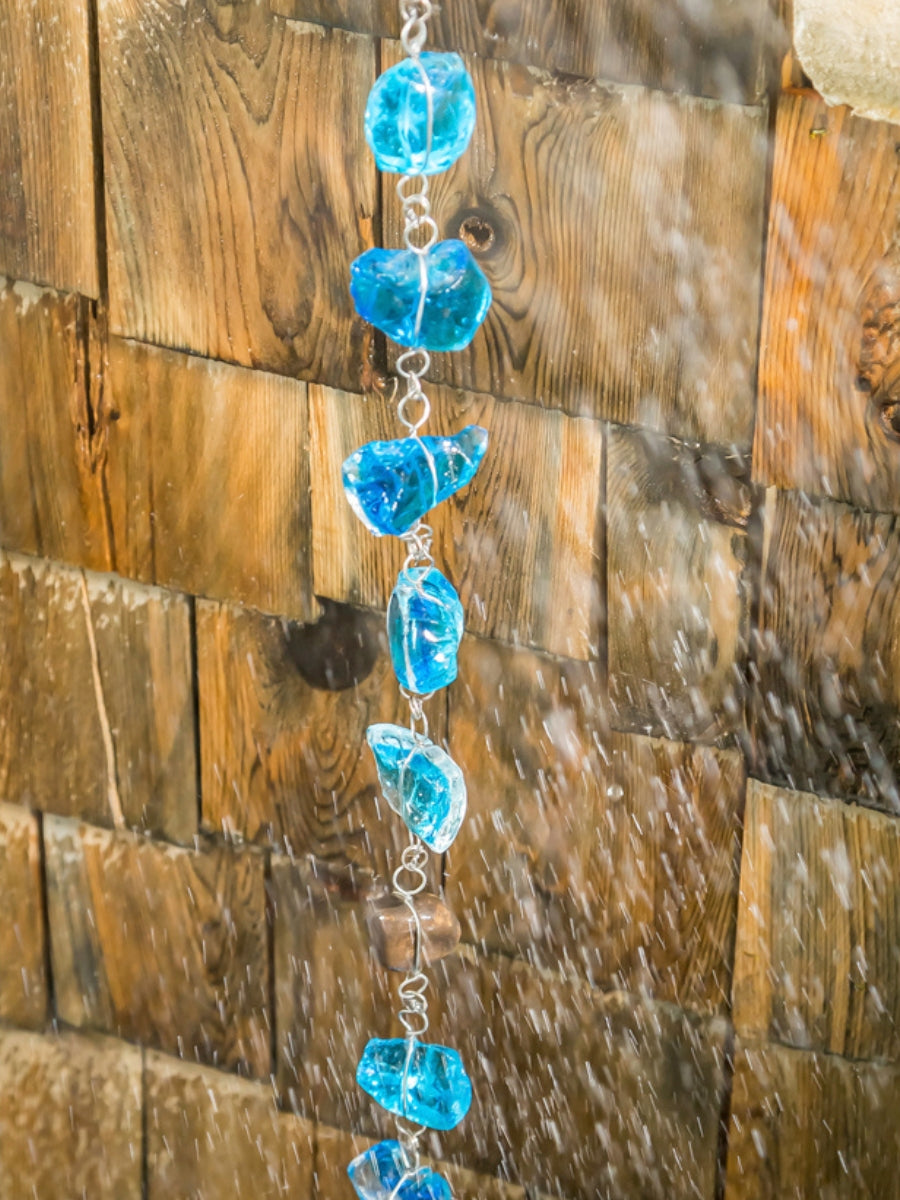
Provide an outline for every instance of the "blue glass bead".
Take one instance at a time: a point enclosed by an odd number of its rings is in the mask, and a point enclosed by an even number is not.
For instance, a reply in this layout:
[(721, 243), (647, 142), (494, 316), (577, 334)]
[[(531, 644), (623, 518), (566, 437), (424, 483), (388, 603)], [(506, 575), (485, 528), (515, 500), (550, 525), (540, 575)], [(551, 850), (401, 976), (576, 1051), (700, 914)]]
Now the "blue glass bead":
[[(475, 93), (471, 78), (459, 54), (425, 52), (417, 60), (408, 59), (387, 70), (377, 80), (370, 93), (365, 110), (365, 135), (380, 170), (390, 173), (432, 175), (448, 169), (467, 148), (475, 127)], [(431, 109), (431, 142), (429, 150), (429, 98)]]
[[(411, 250), (374, 248), (366, 252), (351, 263), (351, 294), (360, 316), (402, 346), (437, 351), (458, 351), (468, 346), (487, 314), (492, 300), (489, 283), (465, 243), (455, 239), (438, 242), (423, 257)], [(421, 264), (424, 260), (424, 277)]]
[(428, 436), (367, 443), (348, 457), (342, 467), (343, 484), (350, 504), (363, 523), (377, 536), (390, 535), (401, 536), (413, 527), (435, 505), (470, 483), (487, 449), (488, 433), (479, 426), (472, 425), (451, 436)]
[(358, 1196), (363, 1200), (452, 1200), (452, 1193), (445, 1179), (425, 1165), (414, 1172), (410, 1171), (403, 1149), (396, 1140), (386, 1140), (376, 1144), (353, 1160), (348, 1167), (348, 1174)]
[(382, 792), (389, 805), (402, 817), (408, 828), (436, 853), (443, 853), (455, 839), (465, 814), (467, 799), (465, 781), (461, 770), (448, 754), (425, 737), (418, 737), (405, 727), (388, 724), (376, 724), (369, 727), (366, 736), (375, 758)]
[(443, 1131), (453, 1128), (462, 1120), (469, 1108), (472, 1096), (471, 1084), (456, 1050), (436, 1044), (424, 1044), (415, 1039), (373, 1039), (368, 1042), (357, 1070), (357, 1083), (386, 1110), (417, 1124)]
[(448, 580), (434, 567), (415, 567), (401, 571), (389, 601), (387, 617), (388, 637), (393, 667), (400, 685), (413, 693), (426, 694), (449, 685), (457, 676), (457, 653), (464, 627), (464, 613), (458, 595)]

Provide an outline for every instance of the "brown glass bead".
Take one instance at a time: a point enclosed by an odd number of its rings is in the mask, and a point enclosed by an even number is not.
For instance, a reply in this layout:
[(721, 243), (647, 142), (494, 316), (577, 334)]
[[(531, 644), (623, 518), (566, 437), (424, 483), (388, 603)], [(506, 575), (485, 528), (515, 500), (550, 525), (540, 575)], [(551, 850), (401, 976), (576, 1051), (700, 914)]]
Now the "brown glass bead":
[[(367, 922), (373, 948), (380, 964), (390, 970), (405, 971), (413, 969), (415, 964), (416, 921), (405, 902), (388, 893), (371, 902)], [(422, 939), (420, 965), (428, 965), (445, 957), (455, 949), (461, 937), (460, 924), (455, 915), (437, 895), (422, 893), (413, 899), (419, 919)]]

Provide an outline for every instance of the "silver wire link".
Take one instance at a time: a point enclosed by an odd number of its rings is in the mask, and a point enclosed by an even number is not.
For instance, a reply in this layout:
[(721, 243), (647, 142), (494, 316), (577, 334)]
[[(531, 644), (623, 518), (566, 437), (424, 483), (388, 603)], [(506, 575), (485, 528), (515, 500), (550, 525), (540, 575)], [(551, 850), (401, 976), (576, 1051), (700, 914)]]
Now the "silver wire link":
[[(405, 391), (398, 404), (398, 418), (411, 435), (415, 436), (430, 415), (431, 408), (430, 401), (422, 386), (422, 378), (430, 368), (431, 358), (426, 349), (409, 349), (399, 356), (396, 363), (397, 374), (405, 381)], [(420, 410), (415, 420), (410, 416), (410, 406), (421, 405)]]
[(408, 552), (403, 567), (406, 571), (417, 568), (429, 568), (434, 566), (434, 559), (432, 553), (433, 528), (425, 522), (420, 522), (416, 527), (403, 535), (402, 540), (406, 546)]
[(432, 0), (401, 0), (400, 8), (401, 18), (404, 22), (401, 32), (401, 43), (406, 53), (413, 58), (418, 58), (427, 38), (427, 22), (436, 10), (436, 6)]
[[(431, 692), (426, 694), (411, 693), (401, 686), (399, 690), (402, 697), (407, 700), (410, 710), (410, 731), (420, 740), (428, 737), (429, 725), (423, 706), (435, 694)], [(427, 851), (424, 859), (427, 861)], [(421, 724), (422, 729), (416, 728)]]

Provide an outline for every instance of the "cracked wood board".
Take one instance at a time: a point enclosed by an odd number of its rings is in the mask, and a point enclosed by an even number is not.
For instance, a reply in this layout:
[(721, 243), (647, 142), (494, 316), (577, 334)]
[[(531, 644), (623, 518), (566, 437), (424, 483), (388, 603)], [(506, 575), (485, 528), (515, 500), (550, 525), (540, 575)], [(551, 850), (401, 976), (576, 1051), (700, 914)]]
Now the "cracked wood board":
[(133, 3), (129, 0), (101, 0), (98, 11), (102, 87), (111, 329), (114, 333), (248, 366), (355, 388), (366, 365), (370, 335), (352, 308), (347, 286), (349, 261), (372, 245), (376, 170), (365, 148), (360, 113), (376, 72), (373, 43), (352, 34), (290, 24), (270, 13), (265, 4)]
[[(440, 6), (429, 24), (428, 49), (456, 50), (479, 56), (516, 62), (562, 73), (589, 76), (747, 103), (757, 101), (762, 93), (764, 65), (783, 32), (772, 18), (766, 0), (716, 0), (701, 7), (683, 0), (599, 0), (578, 4), (567, 0), (460, 0)], [(397, 0), (269, 0), (273, 10), (285, 16), (347, 28), (373, 35), (399, 37), (400, 27)]]
[(123, 574), (209, 597), (229, 599), (302, 621), (316, 616), (311, 597), (307, 409), (306, 385), (302, 382), (115, 338), (110, 339), (108, 390), (117, 415), (109, 434), (109, 482), (117, 568)]
[(154, 1047), (261, 1079), (270, 1073), (269, 979), (263, 858), (251, 849), (235, 850), (219, 846), (188, 850), (47, 815), (44, 825), (51, 961), (59, 1019), (70, 1027), (111, 1033)]
[(101, 333), (91, 302), (20, 281), (0, 280), (0, 543), (5, 548), (71, 562), (98, 570), (112, 570), (114, 553), (106, 492), (107, 415), (103, 407)]
[(32, 0), (29, 4), (14, 2), (0, 5), (0, 273), (95, 297), (99, 295), (95, 205), (89, 0)]
[(81, 816), (102, 824), (125, 824), (159, 832), (176, 840), (189, 840), (197, 826), (196, 776), (189, 606), (186, 598), (122, 580), (0, 552), (0, 640), (4, 648), (5, 669), (0, 679), (0, 791), (6, 800), (46, 811)]

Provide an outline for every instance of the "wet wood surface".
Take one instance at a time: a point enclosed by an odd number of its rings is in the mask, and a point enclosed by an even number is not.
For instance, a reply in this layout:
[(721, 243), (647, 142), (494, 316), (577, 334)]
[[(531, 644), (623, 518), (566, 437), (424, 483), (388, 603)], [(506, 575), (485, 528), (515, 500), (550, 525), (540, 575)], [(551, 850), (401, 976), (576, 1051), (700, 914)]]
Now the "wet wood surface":
[(194, 851), (157, 844), (126, 834), (116, 834), (62, 818), (46, 817), (44, 825), (52, 967), (58, 1016), (68, 1026), (111, 1033), (196, 1060), (264, 1079), (270, 1072), (269, 984), (263, 860), (251, 851), (235, 852), (219, 847)]
[(159, 1053), (147, 1052), (145, 1078), (147, 1182), (147, 1200), (166, 1200), (170, 1197), (198, 1200), (216, 1196), (247, 1200), (272, 1200), (289, 1195), (294, 1200), (312, 1200), (315, 1145), (313, 1126), (292, 1115), (278, 1112), (270, 1086), (234, 1078), (192, 1063), (181, 1063)]
[[(408, 724), (408, 709), (399, 695), (387, 653), (382, 617), (337, 605), (327, 605), (320, 621), (305, 625), (288, 624), (234, 607), (200, 603), (197, 618), (203, 810), (204, 826), (280, 847), (296, 855), (313, 855), (323, 868), (342, 876), (352, 870), (370, 878), (377, 869), (383, 873), (406, 841), (402, 823), (377, 796), (377, 775), (373, 757), (364, 739), (367, 726), (380, 721)], [(434, 738), (440, 741), (446, 726), (441, 697), (426, 705)]]
[(63, 1195), (95, 1197), (99, 1200), (142, 1200), (141, 1126), (141, 1050), (113, 1039), (0, 1030), (0, 1193), (5, 1197), (35, 1197), (46, 1200)]
[(743, 723), (743, 664), (747, 649), (750, 585), (745, 575), (750, 495), (744, 457), (694, 449), (668, 439), (610, 427), (607, 473), (607, 585), (610, 721), (617, 726), (679, 738), (714, 740), (740, 728)]
[[(428, 389), (434, 410), (425, 432), (454, 432), (474, 423), (489, 433), (488, 451), (472, 483), (428, 515), (435, 532), (435, 557), (460, 594), (470, 631), (511, 642), (528, 644), (572, 658), (590, 658), (598, 652), (600, 621), (600, 521), (603, 433), (600, 423), (520, 404), (509, 404), (435, 385)], [(400, 437), (404, 433), (386, 400), (310, 387), (310, 416), (314, 589), (319, 596), (385, 608), (405, 554), (395, 538), (374, 538), (351, 510), (341, 485), (340, 467), (345, 457), (366, 441)]]
[(37, 0), (28, 4), (4, 4), (0, 13), (0, 273), (96, 297), (99, 288), (95, 209), (89, 0)]
[(0, 555), (0, 634), (6, 667), (0, 676), (0, 789), (7, 800), (38, 809), (85, 817), (101, 824), (129, 825), (159, 832), (175, 840), (188, 840), (197, 828), (196, 774), (189, 607), (186, 598), (136, 584), (16, 555)]
[(109, 480), (117, 569), (130, 576), (183, 589), (198, 595), (228, 598), (296, 618), (308, 619), (313, 612), (310, 594), (306, 387), (303, 383), (113, 338), (109, 350), (109, 387), (116, 418), (110, 431)]
[(45, 965), (45, 936), (41, 894), (42, 890), (38, 818), (17, 806), (0, 802), (0, 893), (3, 897), (4, 920), (0, 925), (0, 1020), (24, 1028), (42, 1028), (48, 1016), (48, 992)]
[(895, 814), (900, 812), (900, 704), (897, 631), (900, 626), (900, 538), (894, 517), (863, 512), (844, 505), (771, 489), (766, 493), (762, 547), (762, 596), (754, 647), (750, 701), (754, 757), (752, 773), (773, 783), (843, 798), (853, 798)]
[(896, 241), (900, 203), (900, 127), (850, 116), (845, 108), (829, 108), (813, 94), (785, 96), (778, 105), (761, 342), (759, 414), (753, 468), (759, 482), (845, 500), (862, 507), (891, 512), (900, 512), (900, 246)]
[(371, 245), (375, 199), (375, 167), (363, 144), (361, 114), (376, 71), (373, 42), (346, 33), (284, 23), (261, 4), (224, 6), (200, 1), (132, 4), (130, 0), (103, 0), (99, 5), (111, 328), (116, 333), (217, 358), (348, 387), (357, 386), (367, 351), (367, 331), (353, 312), (347, 288), (347, 262)]
[(803, 1052), (739, 1040), (736, 1056), (727, 1163), (726, 1200), (779, 1200), (790, 1195), (835, 1200), (852, 1196), (898, 1200), (900, 1187), (896, 1166), (900, 1152), (900, 1135), (893, 1115), (900, 1100), (900, 1070), (895, 1066), (848, 1062), (831, 1055)]
[(101, 369), (96, 323), (90, 303), (78, 297), (36, 287), (20, 281), (1, 280), (0, 289), (0, 546), (103, 570), (111, 570), (113, 551), (103, 489), (106, 427), (100, 419), (98, 376)]
[(560, 963), (601, 986), (650, 995), (707, 1012), (727, 1009), (737, 904), (737, 840), (744, 774), (739, 754), (607, 731), (593, 699), (591, 675), (524, 652), (513, 652), (468, 638), (463, 644), (461, 679), (451, 693), (450, 748), (468, 780), (469, 814), (448, 856), (448, 900), (462, 920), (464, 938), (484, 948), (522, 958), (545, 970)]
[[(756, 291), (733, 288), (734, 279), (758, 279), (761, 267), (765, 133), (765, 111), (541, 75), (509, 64), (471, 60), (479, 113), (478, 131), (466, 155), (433, 183), (433, 208), (442, 236), (467, 238), (491, 284), (495, 301), (484, 325), (466, 351), (434, 357), (434, 378), (497, 397), (535, 401), (576, 415), (601, 417), (719, 444), (749, 446), (753, 424), (753, 366), (758, 323)], [(385, 245), (399, 244), (400, 207), (389, 179), (384, 185)], [(386, 66), (400, 55), (396, 45), (386, 47)]]
[[(664, 0), (596, 0), (586, 5), (567, 0), (464, 0), (439, 8), (429, 25), (429, 48), (457, 50), (489, 58), (504, 59), (567, 74), (584, 75), (746, 102), (757, 100), (762, 91), (764, 62), (780, 31), (763, 0), (740, 0), (736, 3), (715, 2), (701, 9)], [(391, 0), (269, 0), (273, 10), (284, 15), (382, 36), (399, 37), (398, 5)]]
[(734, 1023), (742, 1035), (840, 1054), (851, 1059), (900, 1060), (900, 977), (898, 881), (900, 874), (900, 824), (894, 819), (865, 809), (749, 781), (745, 819), (734, 989)]

